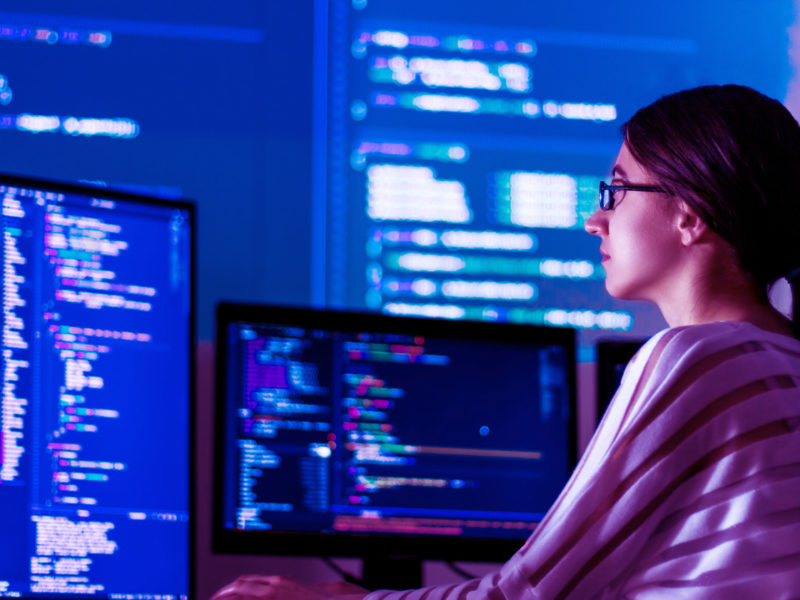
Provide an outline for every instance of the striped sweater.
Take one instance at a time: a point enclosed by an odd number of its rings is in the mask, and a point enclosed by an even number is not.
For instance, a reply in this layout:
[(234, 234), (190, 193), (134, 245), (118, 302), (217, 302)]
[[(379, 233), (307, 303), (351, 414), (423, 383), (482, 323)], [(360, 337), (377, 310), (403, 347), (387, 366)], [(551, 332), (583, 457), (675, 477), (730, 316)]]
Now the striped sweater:
[(570, 480), (534, 534), (500, 570), (477, 580), (404, 592), (377, 591), (368, 595), (367, 600), (450, 600), (660, 598), (734, 599), (739, 598), (800, 598), (800, 341), (737, 322), (717, 322), (664, 330), (647, 342), (628, 366), (618, 392)]

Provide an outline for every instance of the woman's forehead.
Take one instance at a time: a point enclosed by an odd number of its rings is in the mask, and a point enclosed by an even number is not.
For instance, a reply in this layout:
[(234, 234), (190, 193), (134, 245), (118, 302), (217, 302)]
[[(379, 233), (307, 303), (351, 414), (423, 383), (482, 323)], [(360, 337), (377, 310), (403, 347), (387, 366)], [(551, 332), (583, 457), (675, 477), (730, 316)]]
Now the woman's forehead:
[(623, 142), (612, 169), (612, 177), (619, 178), (629, 181), (634, 181), (638, 183), (648, 182), (650, 178), (647, 172), (638, 162), (633, 156), (628, 147), (627, 142)]

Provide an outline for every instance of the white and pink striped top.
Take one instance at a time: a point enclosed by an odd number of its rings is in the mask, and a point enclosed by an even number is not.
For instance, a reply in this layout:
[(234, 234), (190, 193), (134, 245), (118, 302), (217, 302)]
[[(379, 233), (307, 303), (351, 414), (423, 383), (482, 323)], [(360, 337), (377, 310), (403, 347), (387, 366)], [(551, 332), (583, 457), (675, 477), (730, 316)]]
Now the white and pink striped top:
[(800, 598), (800, 341), (739, 322), (718, 322), (664, 330), (649, 340), (627, 367), (621, 386), (568, 484), (529, 540), (499, 571), (465, 583), (400, 592), (377, 591), (368, 595), (367, 600), (450, 600), (658, 598)]

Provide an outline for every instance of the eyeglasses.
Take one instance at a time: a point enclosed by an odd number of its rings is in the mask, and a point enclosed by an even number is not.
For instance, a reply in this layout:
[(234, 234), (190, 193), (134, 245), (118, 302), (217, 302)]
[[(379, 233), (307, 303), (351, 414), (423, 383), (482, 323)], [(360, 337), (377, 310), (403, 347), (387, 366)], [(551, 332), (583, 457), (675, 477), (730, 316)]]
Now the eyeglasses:
[(617, 194), (617, 192), (633, 191), (666, 193), (666, 190), (658, 186), (638, 185), (633, 184), (627, 185), (609, 185), (602, 181), (599, 183), (599, 203), (601, 210), (608, 211), (613, 210), (616, 203), (620, 202), (623, 198), (624, 194)]

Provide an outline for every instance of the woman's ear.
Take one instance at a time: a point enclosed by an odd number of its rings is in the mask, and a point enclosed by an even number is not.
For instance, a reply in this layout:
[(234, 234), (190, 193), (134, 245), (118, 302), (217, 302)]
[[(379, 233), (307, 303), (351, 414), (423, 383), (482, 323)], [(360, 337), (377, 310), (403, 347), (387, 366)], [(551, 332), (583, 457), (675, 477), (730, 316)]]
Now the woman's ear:
[(679, 234), (682, 245), (686, 247), (696, 244), (705, 240), (707, 235), (710, 231), (709, 227), (693, 209), (685, 201), (680, 201), (677, 208), (675, 218), (676, 228)]

